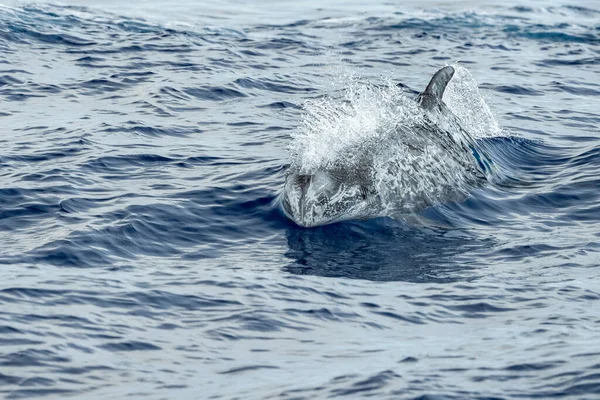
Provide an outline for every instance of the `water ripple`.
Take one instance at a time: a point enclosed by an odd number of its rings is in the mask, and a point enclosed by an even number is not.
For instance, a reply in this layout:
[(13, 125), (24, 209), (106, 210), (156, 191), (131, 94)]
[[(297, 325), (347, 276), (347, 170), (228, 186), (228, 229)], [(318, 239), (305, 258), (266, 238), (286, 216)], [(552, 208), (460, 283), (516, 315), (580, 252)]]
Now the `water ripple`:
[[(575, 6), (546, 1), (509, 6), (479, 6), (468, 10), (457, 4), (419, 5), (312, 3), (276, 7), (269, 3), (166, 3), (155, 0), (131, 8), (126, 4), (0, 6), (0, 93), (3, 134), (0, 138), (0, 395), (9, 399), (42, 397), (147, 398), (275, 398), (363, 397), (421, 399), (596, 398), (600, 392), (598, 292), (600, 249), (600, 141), (599, 136), (598, 11), (591, 2)], [(301, 230), (283, 215), (277, 200), (289, 165), (290, 136), (303, 120), (307, 102), (323, 99), (344, 104), (347, 91), (368, 82), (374, 89), (392, 86), (413, 99), (441, 65), (457, 61), (469, 69), (503, 134), (485, 135), (476, 143), (493, 159), (494, 179), (459, 201), (450, 201), (403, 219), (378, 218)]]

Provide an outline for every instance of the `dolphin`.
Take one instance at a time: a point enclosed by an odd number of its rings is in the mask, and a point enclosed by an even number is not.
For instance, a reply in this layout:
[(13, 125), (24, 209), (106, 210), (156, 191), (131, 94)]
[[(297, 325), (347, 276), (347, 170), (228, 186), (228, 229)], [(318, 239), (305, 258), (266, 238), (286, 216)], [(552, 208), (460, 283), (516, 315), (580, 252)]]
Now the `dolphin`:
[(431, 206), (465, 198), (470, 189), (485, 182), (488, 178), (492, 162), (466, 130), (461, 126), (460, 121), (445, 104), (442, 99), (444, 92), (454, 73), (454, 67), (446, 66), (436, 72), (423, 92), (417, 96), (419, 115), (413, 123), (397, 126), (389, 132), (382, 133), (380, 140), (363, 143), (353, 151), (358, 152), (350, 163), (346, 159), (308, 172), (295, 162), (288, 169), (280, 201), (284, 214), (298, 225), (305, 227), (313, 227), (348, 220), (363, 220), (380, 216), (410, 215)]

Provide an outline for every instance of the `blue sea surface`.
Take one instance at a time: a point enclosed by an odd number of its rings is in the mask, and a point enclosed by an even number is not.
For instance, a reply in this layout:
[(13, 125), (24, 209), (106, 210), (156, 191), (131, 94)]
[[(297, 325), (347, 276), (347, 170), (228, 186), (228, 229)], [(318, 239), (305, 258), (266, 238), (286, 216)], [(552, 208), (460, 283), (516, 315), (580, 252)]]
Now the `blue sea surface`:
[[(0, 0), (0, 143), (0, 396), (8, 399), (55, 398), (98, 399), (120, 398), (171, 399), (309, 399), (334, 397), (392, 399), (600, 399), (600, 4), (592, 2), (528, 1), (516, 3), (378, 2), (181, 1), (175, 4), (162, 0), (133, 2), (66, 0), (59, 4)], [(382, 218), (303, 229), (286, 219), (277, 200), (291, 159), (287, 149), (303, 118), (305, 102), (327, 96), (339, 100), (345, 72), (377, 86), (391, 78), (409, 94), (421, 91), (438, 68), (456, 62), (469, 70), (505, 135), (479, 138), (504, 178), (474, 190), (467, 198), (428, 208), (418, 216), (425, 224)]]

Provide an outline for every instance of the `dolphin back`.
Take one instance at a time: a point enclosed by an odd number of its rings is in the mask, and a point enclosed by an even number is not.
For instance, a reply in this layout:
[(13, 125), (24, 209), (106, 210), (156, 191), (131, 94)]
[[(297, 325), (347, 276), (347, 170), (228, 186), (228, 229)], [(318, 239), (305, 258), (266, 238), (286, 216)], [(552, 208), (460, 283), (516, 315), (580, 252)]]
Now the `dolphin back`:
[(430, 110), (442, 102), (442, 98), (445, 90), (449, 82), (452, 78), (454, 74), (454, 68), (450, 66), (442, 68), (436, 72), (430, 81), (424, 92), (419, 95), (418, 100), (419, 105), (425, 109)]

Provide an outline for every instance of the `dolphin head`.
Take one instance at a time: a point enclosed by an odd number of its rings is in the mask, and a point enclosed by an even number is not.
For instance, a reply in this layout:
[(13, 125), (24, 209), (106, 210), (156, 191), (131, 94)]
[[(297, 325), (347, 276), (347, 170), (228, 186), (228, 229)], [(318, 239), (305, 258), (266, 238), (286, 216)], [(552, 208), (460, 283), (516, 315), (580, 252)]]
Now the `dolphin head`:
[(300, 226), (307, 227), (312, 227), (350, 219), (365, 219), (373, 214), (373, 206), (377, 198), (372, 182), (356, 173), (351, 176), (340, 171), (334, 171), (320, 170), (310, 174), (303, 174), (297, 171), (289, 170), (282, 195), (282, 204), (285, 214)]

